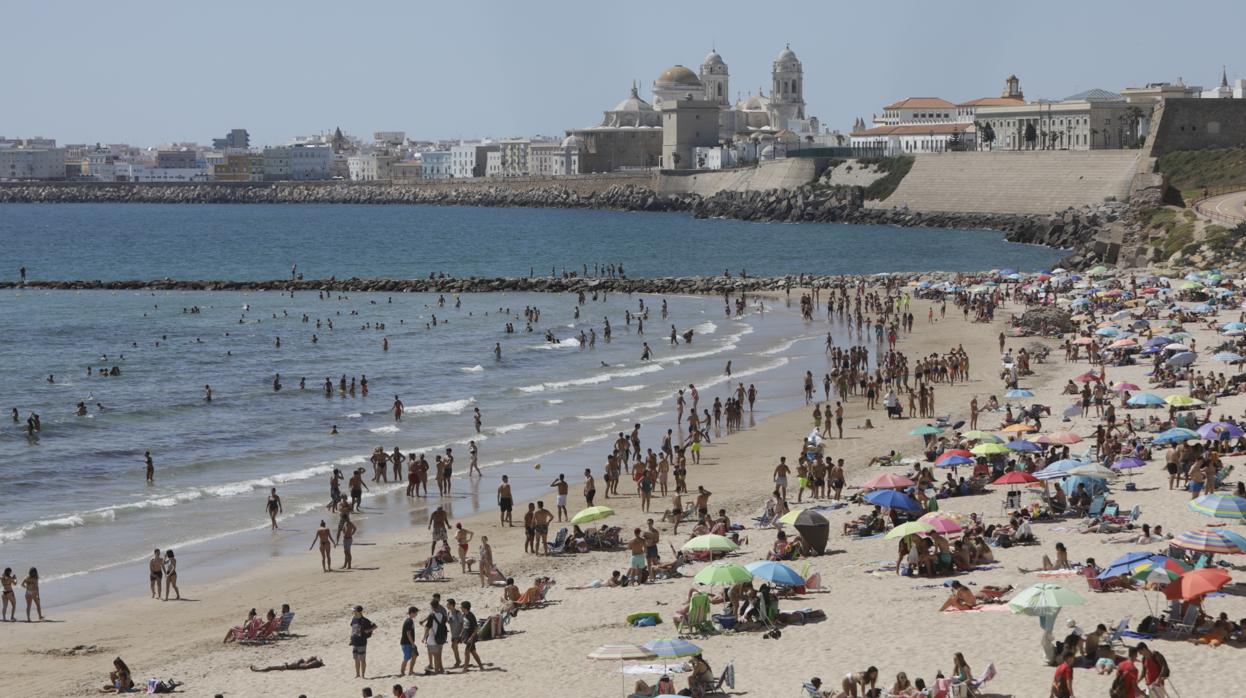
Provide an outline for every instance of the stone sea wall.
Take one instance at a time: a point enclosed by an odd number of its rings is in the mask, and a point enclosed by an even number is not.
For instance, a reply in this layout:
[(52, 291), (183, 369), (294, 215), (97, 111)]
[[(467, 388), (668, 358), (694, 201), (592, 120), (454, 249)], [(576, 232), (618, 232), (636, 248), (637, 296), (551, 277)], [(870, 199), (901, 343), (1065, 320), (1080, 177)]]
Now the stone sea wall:
[(15, 183), (0, 185), (0, 203), (212, 203), (217, 204), (290, 203), (411, 204), (498, 207), (568, 208), (686, 212), (698, 218), (725, 218), (762, 222), (817, 222), (998, 230), (1009, 240), (1073, 250), (1065, 265), (1081, 266), (1108, 261), (1091, 243), (1103, 226), (1119, 219), (1125, 213), (1125, 204), (1114, 203), (1051, 215), (924, 213), (898, 209), (865, 208), (862, 187), (825, 187), (812, 185), (763, 191), (721, 191), (711, 196), (688, 193), (658, 193), (645, 181), (619, 183), (609, 178), (594, 180), (593, 185), (575, 188), (545, 180), (512, 187), (509, 183), (429, 187), (389, 183), (308, 183), (230, 184), (217, 183), (162, 185), (122, 183)]

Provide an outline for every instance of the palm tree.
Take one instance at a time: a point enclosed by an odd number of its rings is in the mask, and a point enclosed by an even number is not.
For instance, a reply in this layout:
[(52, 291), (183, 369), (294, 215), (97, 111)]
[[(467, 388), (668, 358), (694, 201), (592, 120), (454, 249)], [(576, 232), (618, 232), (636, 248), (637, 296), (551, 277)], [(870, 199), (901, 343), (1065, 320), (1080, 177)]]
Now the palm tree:
[(1140, 145), (1141, 138), (1138, 132), (1138, 127), (1143, 117), (1143, 112), (1136, 106), (1130, 106), (1125, 111), (1122, 118), (1128, 127), (1127, 131), (1129, 143), (1132, 147), (1136, 147)]
[(1036, 144), (1038, 137), (1037, 131), (1033, 123), (1027, 123), (1024, 130), (1024, 140), (1031, 150), (1035, 149)]

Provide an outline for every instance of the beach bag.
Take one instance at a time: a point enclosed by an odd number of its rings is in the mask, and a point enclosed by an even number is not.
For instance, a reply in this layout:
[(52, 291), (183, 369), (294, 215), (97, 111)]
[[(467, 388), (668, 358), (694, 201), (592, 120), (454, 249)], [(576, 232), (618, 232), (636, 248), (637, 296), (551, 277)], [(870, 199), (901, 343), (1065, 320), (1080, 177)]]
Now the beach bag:
[(1138, 632), (1142, 634), (1151, 635), (1157, 634), (1160, 630), (1160, 619), (1153, 616), (1148, 616), (1138, 625)]
[(1118, 671), (1115, 676), (1109, 691), (1109, 698), (1126, 698), (1128, 692), (1126, 685), (1126, 681), (1123, 674)]

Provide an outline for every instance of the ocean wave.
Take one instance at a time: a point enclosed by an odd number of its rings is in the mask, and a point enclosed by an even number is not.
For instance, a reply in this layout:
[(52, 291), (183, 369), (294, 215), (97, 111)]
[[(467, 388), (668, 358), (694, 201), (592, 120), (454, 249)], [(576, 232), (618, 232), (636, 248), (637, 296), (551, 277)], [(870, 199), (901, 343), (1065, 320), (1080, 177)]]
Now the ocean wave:
[(504, 434), (525, 429), (533, 423), (513, 423), (492, 428), (491, 432), (498, 435)]
[(355, 412), (344, 415), (345, 418), (350, 419), (360, 419), (364, 416), (359, 412)]
[(564, 401), (561, 399), (547, 399), (545, 402), (550, 405), (555, 405), (562, 404)]
[(694, 331), (696, 335), (709, 335), (714, 333), (719, 327), (713, 322), (708, 320), (689, 328)]
[(528, 347), (529, 349), (542, 350), (576, 348), (580, 346), (578, 337), (567, 337), (555, 342), (547, 342), (541, 345), (535, 345)]
[(702, 351), (676, 354), (656, 360), (657, 364), (676, 364), (681, 361), (685, 360), (703, 358), (717, 355), (737, 349), (738, 345), (732, 342), (711, 349)]
[(603, 413), (580, 415), (576, 419), (587, 421), (593, 421), (609, 419), (630, 415), (643, 409), (650, 409), (662, 406), (663, 402), (661, 399), (654, 402), (640, 403), (618, 410)]
[(808, 337), (797, 337), (785, 341), (773, 347), (757, 352), (758, 355), (767, 356), (781, 354), (792, 348), (797, 343), (811, 338)]
[(473, 397), (463, 399), (443, 402), (409, 406), (404, 408), (404, 413), (413, 415), (424, 414), (459, 414), (477, 401)]
[(628, 386), (616, 386), (612, 389), (625, 392), (633, 392), (641, 390), (645, 388), (645, 385), (630, 385)]
[(735, 372), (731, 377), (721, 375), (715, 378), (700, 384), (698, 388), (702, 391), (730, 381), (737, 380), (761, 373), (779, 368), (788, 364), (791, 360), (787, 357), (779, 357), (778, 359), (747, 369)]
[(475, 365), (468, 367), (461, 367), (459, 370), (466, 373), (476, 373), (485, 371), (481, 365)]
[(393, 425), (387, 425), (378, 427), (370, 428), (367, 430), (372, 433), (382, 434), (383, 433), (396, 433), (400, 431), (400, 427)]
[(536, 392), (553, 391), (582, 386), (599, 384), (620, 378), (628, 378), (664, 370), (656, 361), (641, 366), (624, 370), (612, 370), (585, 377), (560, 381), (554, 381), (519, 387), (518, 390), (522, 392)]

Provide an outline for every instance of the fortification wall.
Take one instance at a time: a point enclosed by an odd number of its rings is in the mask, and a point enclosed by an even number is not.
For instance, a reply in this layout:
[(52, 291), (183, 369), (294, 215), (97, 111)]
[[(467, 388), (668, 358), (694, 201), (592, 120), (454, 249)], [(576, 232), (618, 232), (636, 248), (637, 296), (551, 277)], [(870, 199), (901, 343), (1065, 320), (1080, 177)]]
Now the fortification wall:
[(1246, 100), (1236, 99), (1167, 99), (1156, 113), (1151, 132), (1151, 153), (1157, 157), (1172, 151), (1238, 147), (1246, 146)]

